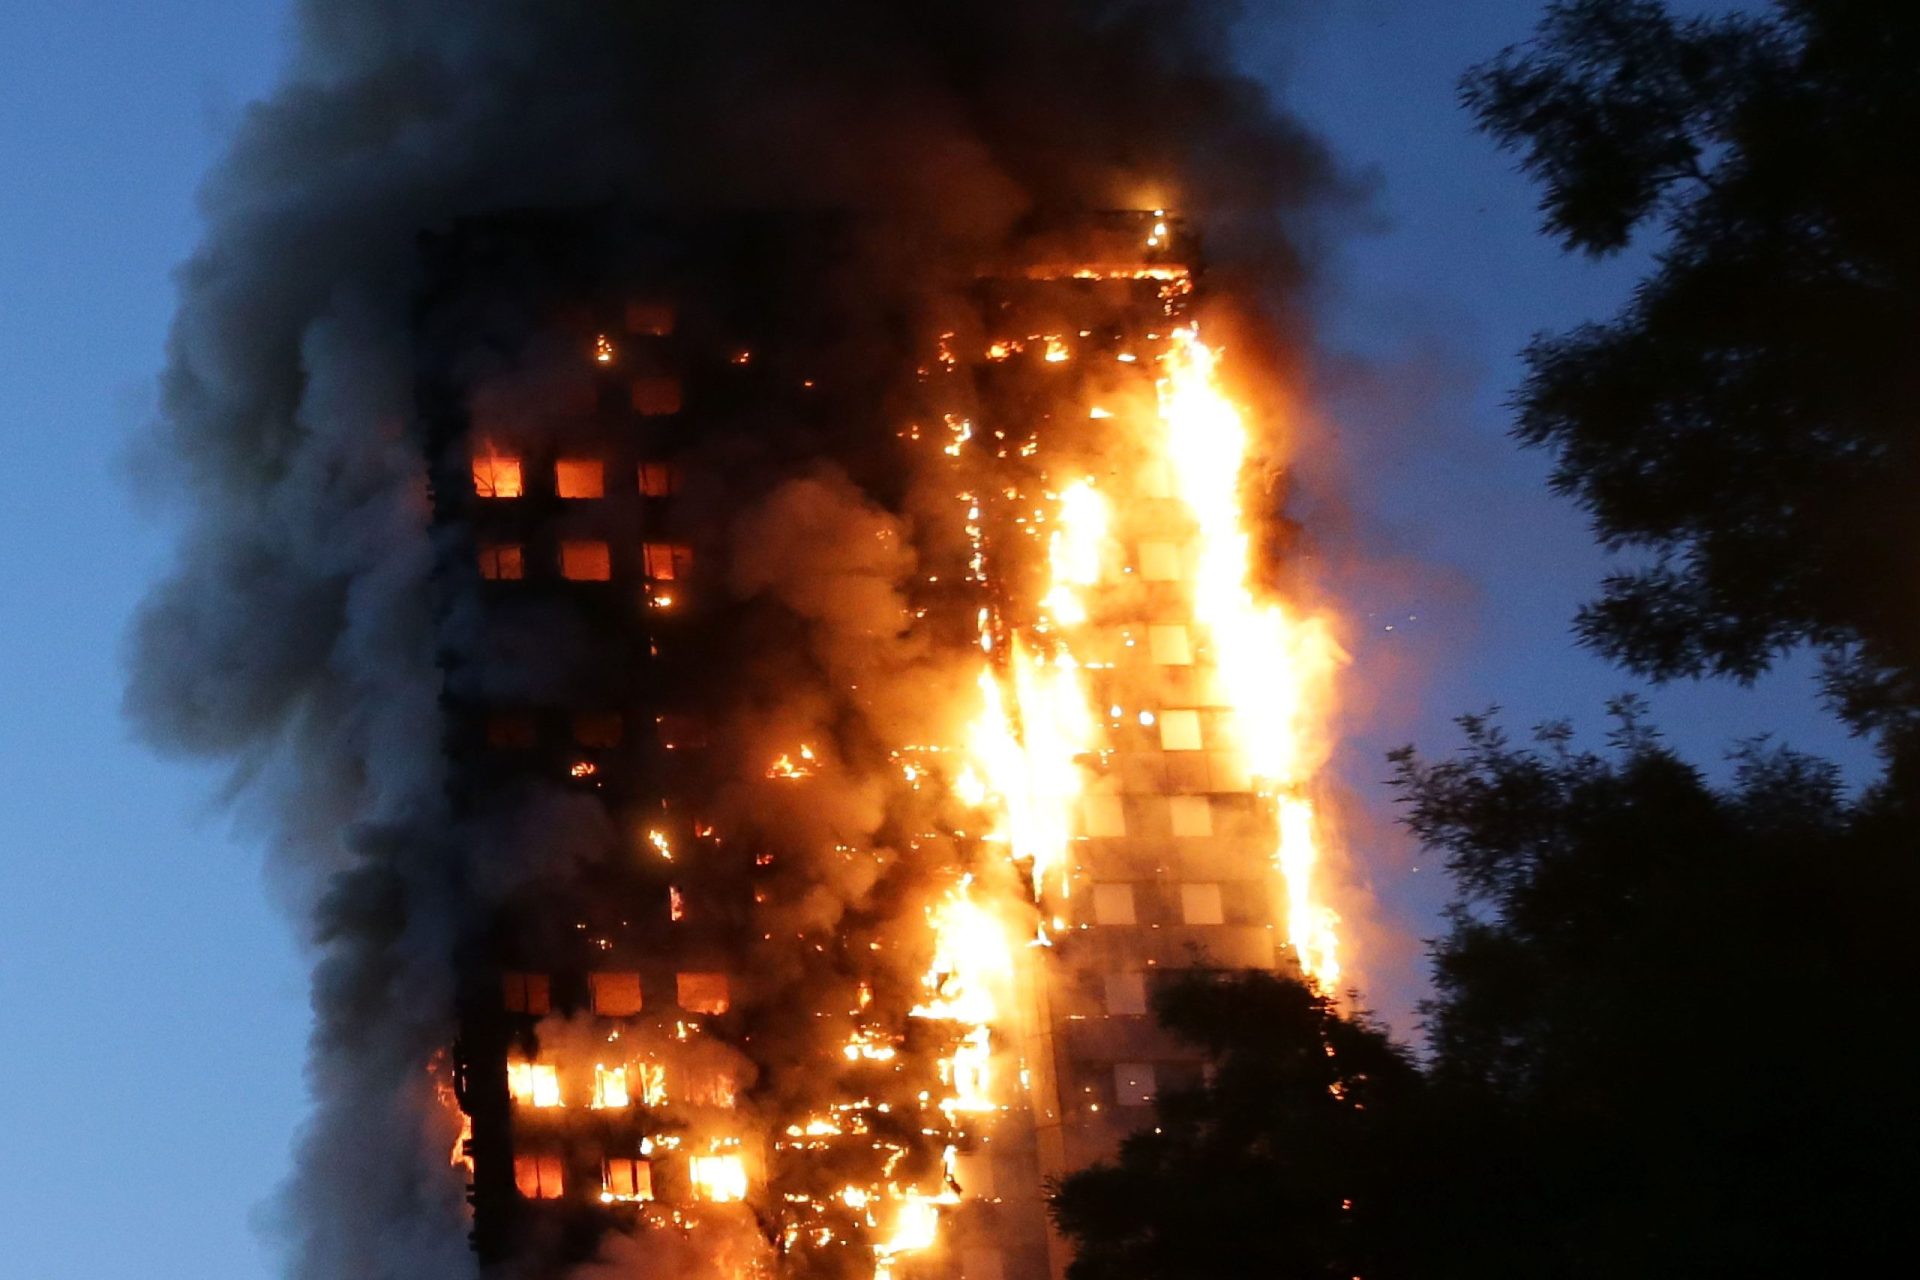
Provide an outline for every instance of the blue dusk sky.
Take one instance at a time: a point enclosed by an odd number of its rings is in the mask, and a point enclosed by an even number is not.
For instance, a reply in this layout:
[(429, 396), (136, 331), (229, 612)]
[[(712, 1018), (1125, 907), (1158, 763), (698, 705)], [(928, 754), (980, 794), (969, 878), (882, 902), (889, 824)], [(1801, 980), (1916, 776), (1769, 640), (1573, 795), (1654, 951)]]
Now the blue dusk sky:
[[(267, 90), (286, 55), (283, 0), (0, 0), (0, 422), (10, 493), (0, 512), (8, 558), (0, 639), (0, 717), (7, 796), (0, 818), (0, 1274), (25, 1280), (237, 1280), (278, 1270), (258, 1209), (282, 1177), (302, 1115), (306, 982), (294, 925), (274, 907), (246, 830), (219, 804), (220, 774), (156, 760), (131, 741), (119, 717), (122, 636), (134, 602), (168, 562), (172, 532), (142, 515), (134, 496), (127, 443), (150, 411), (173, 295), (170, 274), (200, 235), (194, 190), (247, 102)], [(1529, 33), (1536, 0), (1337, 0), (1284, 33), (1252, 24), (1242, 55), (1372, 188), (1372, 204), (1325, 257), (1316, 410), (1336, 434), (1306, 471), (1336, 590), (1354, 619), (1353, 714), (1335, 764), (1356, 808), (1351, 838), (1378, 904), (1359, 959), (1371, 1000), (1410, 1034), (1422, 937), (1432, 933), (1445, 882), (1393, 833), (1381, 753), (1404, 741), (1437, 753), (1456, 745), (1451, 716), (1501, 702), (1517, 729), (1560, 714), (1598, 724), (1603, 700), (1636, 684), (1571, 644), (1567, 622), (1603, 567), (1576, 513), (1543, 491), (1544, 460), (1511, 447), (1503, 403), (1520, 376), (1516, 352), (1532, 332), (1611, 312), (1645, 259), (1598, 265), (1567, 259), (1535, 234), (1534, 195), (1453, 104), (1459, 71)], [(1868, 757), (1813, 706), (1809, 663), (1749, 691), (1705, 685), (1655, 693), (1656, 719), (1690, 756), (1712, 765), (1730, 740), (1767, 730), (1865, 769)]]

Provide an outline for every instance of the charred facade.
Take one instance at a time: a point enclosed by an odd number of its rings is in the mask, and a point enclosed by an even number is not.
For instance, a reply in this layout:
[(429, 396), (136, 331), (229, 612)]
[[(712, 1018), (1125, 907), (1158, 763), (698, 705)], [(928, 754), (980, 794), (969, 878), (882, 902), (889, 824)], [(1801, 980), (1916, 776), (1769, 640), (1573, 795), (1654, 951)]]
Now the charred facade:
[(491, 1274), (546, 1278), (626, 1250), (692, 1249), (702, 1274), (1040, 1280), (1065, 1266), (1043, 1211), (1046, 1180), (1100, 1158), (1199, 1068), (1148, 1016), (1151, 984), (1180, 967), (1295, 967), (1302, 929), (1273, 862), (1300, 769), (1261, 765), (1217, 617), (1206, 613), (1205, 519), (1167, 456), (1169, 364), (1189, 342), (1197, 263), (1178, 222), (1152, 211), (1038, 223), (1005, 253), (937, 256), (838, 214), (662, 219), (608, 210), (466, 221), (428, 238), (415, 327), (420, 434), (428, 454), (454, 832), (483, 876), (486, 927), (459, 940), (459, 1031), (448, 1074), (465, 1129), (450, 1162), (468, 1177), (474, 1247)]

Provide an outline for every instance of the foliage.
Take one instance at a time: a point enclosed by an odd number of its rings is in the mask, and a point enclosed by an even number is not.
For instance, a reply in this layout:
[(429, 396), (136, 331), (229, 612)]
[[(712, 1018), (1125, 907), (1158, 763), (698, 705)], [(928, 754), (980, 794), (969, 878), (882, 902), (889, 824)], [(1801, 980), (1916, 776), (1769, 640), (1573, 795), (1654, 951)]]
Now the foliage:
[(1417, 837), (1445, 857), (1458, 892), (1435, 952), (1436, 994), (1427, 1010), (1431, 1054), (1420, 1071), (1374, 1027), (1295, 983), (1265, 975), (1192, 977), (1159, 1002), (1165, 1024), (1215, 1064), (1209, 1084), (1161, 1100), (1155, 1129), (1129, 1138), (1116, 1161), (1068, 1179), (1055, 1198), (1056, 1220), (1081, 1249), (1072, 1280), (1197, 1280), (1201, 1277), (1570, 1278), (1879, 1274), (1920, 1246), (1905, 1198), (1920, 1122), (1900, 1020), (1920, 977), (1907, 933), (1920, 911), (1920, 866), (1911, 849), (1912, 815), (1887, 788), (1850, 801), (1830, 764), (1755, 742), (1738, 750), (1731, 785), (1717, 787), (1663, 745), (1628, 702), (1606, 752), (1575, 750), (1568, 728), (1552, 724), (1516, 747), (1489, 716), (1466, 718), (1466, 750), (1438, 763), (1399, 751), (1396, 784)]
[(1117, 1160), (1069, 1177), (1053, 1199), (1056, 1222), (1079, 1246), (1070, 1280), (1199, 1280), (1247, 1274), (1277, 1279), (1399, 1274), (1394, 1245), (1410, 1233), (1393, 1217), (1409, 1199), (1388, 1189), (1401, 1175), (1393, 1127), (1419, 1093), (1419, 1078), (1408, 1057), (1363, 1017), (1348, 1017), (1299, 982), (1260, 972), (1229, 975), (1195, 971), (1156, 995), (1154, 1010), (1171, 1031), (1210, 1058), (1210, 1079), (1194, 1088), (1169, 1092), (1156, 1101), (1157, 1126), (1128, 1137)]
[(1620, 316), (1534, 341), (1519, 405), (1518, 438), (1555, 454), (1554, 488), (1579, 501), (1605, 545), (1634, 555), (1578, 618), (1580, 635), (1603, 653), (1657, 679), (1713, 673), (1751, 680), (1797, 644), (1823, 650), (1830, 696), (1855, 726), (1909, 731), (1920, 719), (1920, 546), (1908, 513), (1920, 482), (1920, 363), (1912, 353), (1920, 319), (1920, 168), (1911, 159), (1920, 131), (1920, 6), (1872, 0), (1782, 0), (1769, 15), (1679, 19), (1651, 0), (1576, 0), (1551, 6), (1535, 40), (1469, 73), (1462, 86), (1465, 105), (1541, 186), (1546, 229), (1571, 248), (1597, 255), (1618, 251), (1643, 229), (1659, 235), (1656, 263)]
[(1458, 1251), (1440, 1273), (1583, 1276), (1830, 1275), (1898, 1256), (1906, 1153), (1919, 1135), (1905, 1050), (1888, 1018), (1910, 1000), (1917, 973), (1903, 937), (1920, 899), (1908, 818), (1884, 792), (1851, 807), (1830, 764), (1753, 742), (1736, 753), (1733, 786), (1718, 790), (1664, 747), (1627, 703), (1608, 755), (1572, 750), (1565, 726), (1548, 726), (1530, 747), (1514, 748), (1488, 717), (1466, 718), (1467, 751), (1440, 764), (1397, 753), (1398, 785), (1421, 843), (1445, 854), (1458, 890), (1447, 935), (1435, 946), (1436, 996), (1430, 1007), (1432, 1098), (1462, 1124), (1444, 1155), (1460, 1186)]

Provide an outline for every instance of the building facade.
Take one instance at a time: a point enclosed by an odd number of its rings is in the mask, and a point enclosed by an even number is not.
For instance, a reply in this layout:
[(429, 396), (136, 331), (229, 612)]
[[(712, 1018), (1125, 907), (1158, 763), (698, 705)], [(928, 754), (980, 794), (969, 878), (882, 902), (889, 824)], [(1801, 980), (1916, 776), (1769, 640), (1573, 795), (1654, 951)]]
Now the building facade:
[[(691, 1241), (698, 1274), (1040, 1280), (1065, 1268), (1043, 1208), (1047, 1182), (1112, 1153), (1161, 1092), (1197, 1080), (1201, 1066), (1149, 1016), (1154, 981), (1181, 968), (1289, 966), (1272, 788), (1251, 769), (1242, 697), (1222, 685), (1221, 640), (1206, 624), (1204, 530), (1166, 406), (1169, 360), (1180, 359), (1198, 274), (1180, 224), (1153, 212), (1059, 220), (992, 251), (925, 248), (844, 216), (663, 219), (604, 212), (481, 219), (426, 237), (415, 331), (420, 435), (428, 460), (437, 565), (434, 582), (453, 805), (488, 926), (461, 940), (459, 1035), (451, 1059), (477, 1254), (491, 1274), (559, 1277), (588, 1260)], [(782, 564), (821, 579), (817, 592), (778, 581)], [(866, 610), (898, 610), (896, 624), (865, 625)]]

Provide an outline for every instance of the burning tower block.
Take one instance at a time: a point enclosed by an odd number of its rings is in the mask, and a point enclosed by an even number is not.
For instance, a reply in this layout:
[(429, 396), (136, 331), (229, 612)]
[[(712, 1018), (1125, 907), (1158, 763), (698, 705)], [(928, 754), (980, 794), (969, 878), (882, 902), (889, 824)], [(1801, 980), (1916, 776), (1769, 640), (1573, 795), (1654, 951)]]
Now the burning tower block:
[(605, 212), (483, 219), (428, 238), (416, 327), (420, 413), (437, 535), (436, 601), (456, 833), (498, 877), (471, 890), (496, 905), (488, 930), (461, 941), (460, 1026), (447, 1083), (465, 1130), (451, 1162), (469, 1180), (475, 1250), (502, 1275), (561, 1276), (590, 1259), (687, 1256), (690, 1274), (1016, 1280), (1060, 1274), (1066, 1256), (1045, 1225), (1045, 1181), (1102, 1157), (1200, 1068), (1147, 1014), (1154, 982), (1185, 967), (1295, 967), (1336, 982), (1331, 916), (1312, 893), (1314, 715), (1339, 654), (1323, 627), (1253, 590), (1255, 533), (1243, 496), (1254, 444), (1191, 323), (1196, 264), (1178, 223), (1158, 213), (1104, 215), (1034, 229), (1014, 248), (927, 251), (847, 216), (657, 220)]

